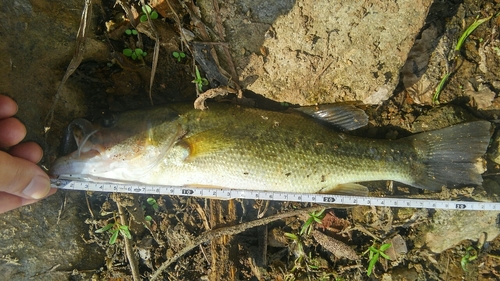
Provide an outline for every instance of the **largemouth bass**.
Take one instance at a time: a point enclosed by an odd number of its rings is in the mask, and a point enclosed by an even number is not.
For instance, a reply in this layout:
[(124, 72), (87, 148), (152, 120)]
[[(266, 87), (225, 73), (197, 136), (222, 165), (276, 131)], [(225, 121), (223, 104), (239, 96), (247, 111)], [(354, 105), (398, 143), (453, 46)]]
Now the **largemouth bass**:
[(478, 121), (456, 125), (439, 130), (421, 133), (397, 140), (385, 140), (361, 138), (334, 130), (316, 118), (348, 130), (357, 128), (368, 123), (364, 111), (351, 106), (304, 107), (298, 110), (302, 113), (284, 113), (212, 103), (209, 110), (199, 111), (187, 106), (164, 107), (126, 112), (93, 124), (83, 119), (74, 120), (69, 127), (78, 145), (77, 151), (56, 160), (49, 173), (54, 177), (70, 175), (94, 181), (130, 182), (159, 185), (211, 187), (273, 191), (349, 194), (362, 195), (367, 193), (367, 188), (357, 183), (378, 180), (392, 180), (423, 189), (438, 190), (443, 186), (454, 187), (467, 184), (480, 185), (482, 181), (483, 163), (482, 159), (490, 139), (490, 122)]

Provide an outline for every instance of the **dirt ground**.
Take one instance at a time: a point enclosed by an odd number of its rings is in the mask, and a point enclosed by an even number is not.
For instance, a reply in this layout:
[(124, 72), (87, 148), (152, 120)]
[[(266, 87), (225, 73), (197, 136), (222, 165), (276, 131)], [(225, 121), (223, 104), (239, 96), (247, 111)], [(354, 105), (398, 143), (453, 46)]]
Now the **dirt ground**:
[[(143, 14), (137, 1), (90, 1), (86, 30), (82, 24), (83, 1), (20, 0), (2, 4), (0, 8), (0, 51), (0, 92), (13, 97), (19, 104), (18, 118), (26, 124), (29, 132), (27, 138), (41, 144), (46, 154), (41, 165), (47, 169), (57, 156), (68, 150), (63, 141), (64, 129), (71, 120), (80, 117), (96, 120), (111, 113), (180, 101), (193, 102), (200, 93), (213, 88), (233, 89), (241, 95), (231, 94), (221, 98), (270, 110), (280, 110), (287, 106), (353, 101), (362, 102), (371, 119), (369, 125), (353, 133), (364, 137), (393, 139), (470, 120), (485, 119), (496, 125), (500, 111), (500, 22), (498, 1), (366, 1), (347, 5), (336, 1), (271, 1), (231, 0), (209, 1), (150, 1), (158, 19), (152, 19), (156, 29), (152, 30), (147, 20), (139, 22)], [(222, 201), (199, 198), (60, 191), (42, 202), (0, 215), (0, 275), (6, 280), (500, 280), (500, 246), (498, 213), (374, 207), (330, 208), (322, 213), (322, 224), (311, 223), (311, 234), (298, 235), (313, 213), (325, 207), (304, 204), (243, 200)], [(482, 186), (428, 192), (394, 182), (369, 182), (370, 195), (457, 200), (500, 201), (500, 141), (495, 133), (486, 157), (488, 170)], [(370, 245), (377, 249), (384, 244), (392, 244), (385, 252), (391, 260), (379, 257), (368, 277)], [(458, 39), (472, 23), (491, 16), (468, 37), (460, 51), (454, 51)], [(113, 231), (95, 232), (108, 224), (128, 229), (132, 239), (124, 238), (126, 232), (117, 231), (116, 243), (110, 244)], [(193, 82), (197, 67), (207, 82), (200, 90)], [(434, 99), (437, 87), (445, 73), (451, 73), (438, 98)], [(124, 49), (135, 50), (136, 60), (123, 54)], [(62, 84), (67, 69), (75, 72)], [(136, 49), (147, 52), (143, 59)]]

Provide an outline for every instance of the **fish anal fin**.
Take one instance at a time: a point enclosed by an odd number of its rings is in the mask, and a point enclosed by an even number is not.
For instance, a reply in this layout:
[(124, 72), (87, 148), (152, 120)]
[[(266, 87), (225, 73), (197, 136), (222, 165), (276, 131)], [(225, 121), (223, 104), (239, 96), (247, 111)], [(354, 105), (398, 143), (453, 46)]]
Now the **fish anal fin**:
[(338, 104), (332, 104), (313, 106), (307, 106), (294, 109), (301, 112), (314, 118), (325, 122), (336, 127), (341, 130), (347, 131), (351, 131), (365, 126), (368, 124), (368, 117), (366, 113), (361, 109), (351, 104), (340, 103)]
[(325, 194), (347, 195), (352, 196), (367, 196), (369, 192), (368, 188), (365, 186), (359, 184), (353, 183), (345, 183), (343, 184), (339, 184), (335, 186), (327, 188), (321, 190), (320, 193)]
[(225, 150), (235, 145), (233, 140), (227, 138), (222, 130), (215, 129), (212, 129), (195, 134), (191, 135), (182, 139), (180, 143), (185, 146), (189, 149), (189, 154), (186, 160), (191, 160), (197, 157)]

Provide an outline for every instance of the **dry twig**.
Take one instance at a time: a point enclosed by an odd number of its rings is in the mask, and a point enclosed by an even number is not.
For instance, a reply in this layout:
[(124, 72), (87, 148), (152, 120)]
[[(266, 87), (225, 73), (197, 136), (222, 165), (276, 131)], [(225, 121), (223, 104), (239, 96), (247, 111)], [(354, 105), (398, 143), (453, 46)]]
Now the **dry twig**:
[(237, 94), (237, 91), (236, 91), (229, 87), (225, 86), (221, 87), (210, 89), (199, 95), (199, 97), (195, 100), (194, 104), (194, 108), (197, 109), (204, 110), (208, 108), (205, 105), (205, 101), (210, 98), (213, 98), (219, 96), (224, 96), (228, 94)]
[[(134, 281), (140, 281), (141, 279), (138, 267), (138, 264), (136, 259), (131, 241), (130, 239), (124, 238), (125, 250), (127, 258), (129, 262), (133, 278)], [(127, 219), (127, 217), (125, 213), (125, 208), (120, 204), (119, 200), (114, 200), (117, 204), (120, 221), (121, 225), (129, 225)], [(118, 194), (115, 195), (118, 196)]]
[(322, 247), (331, 252), (334, 256), (339, 257), (343, 257), (352, 260), (359, 260), (360, 258), (354, 250), (344, 243), (331, 237), (324, 234), (319, 231), (315, 230), (312, 234), (315, 239)]

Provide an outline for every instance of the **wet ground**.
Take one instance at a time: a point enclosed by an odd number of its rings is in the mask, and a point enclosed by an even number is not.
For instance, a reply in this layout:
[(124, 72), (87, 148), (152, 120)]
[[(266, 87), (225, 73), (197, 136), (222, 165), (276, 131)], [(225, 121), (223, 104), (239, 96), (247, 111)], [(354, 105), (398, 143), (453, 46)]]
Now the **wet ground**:
[[(58, 154), (64, 128), (73, 118), (82, 117), (94, 120), (111, 113), (142, 107), (180, 101), (193, 102), (199, 93), (212, 88), (227, 86), (239, 91), (257, 107), (279, 109), (283, 104), (302, 105), (343, 101), (363, 101), (371, 124), (355, 133), (367, 137), (392, 139), (465, 121), (483, 119), (497, 123), (500, 106), (500, 42), (498, 36), (500, 4), (494, 1), (414, 1), (389, 3), (374, 1), (348, 5), (326, 1), (186, 1), (151, 1), (159, 19), (154, 19), (157, 37), (146, 21), (135, 25), (139, 35), (125, 33), (132, 28), (128, 18), (139, 18), (142, 12), (136, 2), (104, 1), (94, 3), (89, 13), (87, 34), (75, 42), (83, 8), (81, 1), (52, 1), (35, 0), (6, 2), (0, 9), (1, 58), (0, 69), (0, 92), (12, 96), (20, 105), (19, 117), (29, 129), (27, 139), (37, 141), (44, 147), (45, 155), (42, 165), (47, 168)], [(0, 215), (0, 272), (6, 280), (148, 280), (155, 276), (162, 280), (499, 280), (500, 245), (497, 213), (365, 207), (325, 210), (322, 225), (313, 224), (314, 232), (294, 239), (309, 217), (308, 213), (323, 209), (299, 204), (255, 201), (226, 201), (160, 196), (90, 193), (61, 191), (42, 202)], [(495, 135), (488, 152), (484, 186), (426, 192), (394, 182), (373, 182), (368, 185), (372, 195), (422, 198), (497, 201), (500, 193), (498, 143)], [(393, 245), (386, 252), (391, 261), (380, 257), (368, 278), (369, 254), (363, 254), (373, 245), (378, 249), (384, 242)], [(95, 233), (109, 223), (128, 226), (132, 240), (119, 235), (115, 243), (110, 245), (111, 232)], [(491, 17), (468, 37), (460, 51), (454, 51), (458, 38), (475, 20)], [(70, 62), (81, 55), (81, 62), (65, 83), (61, 82)], [(195, 78), (195, 65), (209, 82), (199, 90), (192, 82)], [(147, 52), (146, 57), (134, 60), (122, 54), (128, 48)], [(446, 72), (452, 73), (438, 98), (433, 100), (436, 87)], [(74, 53), (76, 42), (85, 42), (85, 53)], [(234, 94), (223, 98), (242, 102)], [(153, 68), (155, 73), (150, 92), (150, 79)], [(157, 41), (158, 61), (153, 59)]]

